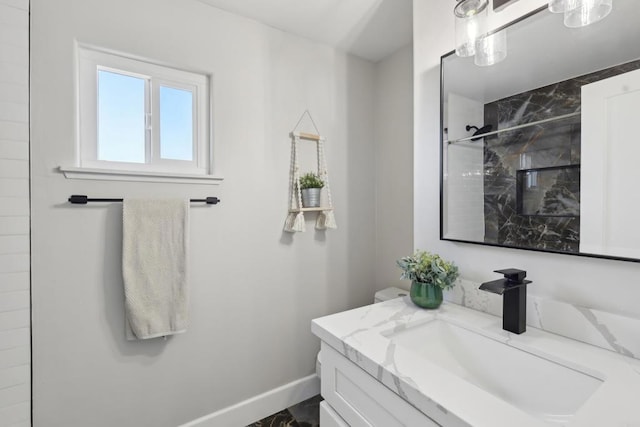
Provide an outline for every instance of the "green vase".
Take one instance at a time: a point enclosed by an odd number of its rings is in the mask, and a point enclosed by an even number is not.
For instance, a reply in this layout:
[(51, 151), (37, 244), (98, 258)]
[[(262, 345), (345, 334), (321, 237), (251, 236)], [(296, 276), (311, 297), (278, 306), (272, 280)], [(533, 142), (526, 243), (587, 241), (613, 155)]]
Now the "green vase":
[(441, 304), (443, 299), (442, 287), (433, 284), (417, 282), (418, 281), (412, 281), (410, 292), (411, 301), (420, 307), (430, 309), (438, 308)]

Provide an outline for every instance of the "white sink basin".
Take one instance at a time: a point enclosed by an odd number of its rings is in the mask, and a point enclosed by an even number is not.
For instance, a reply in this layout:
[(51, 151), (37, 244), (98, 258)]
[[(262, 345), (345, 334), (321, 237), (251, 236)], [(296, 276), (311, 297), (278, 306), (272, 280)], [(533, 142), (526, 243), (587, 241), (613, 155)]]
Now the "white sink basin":
[(531, 353), (507, 345), (499, 341), (456, 325), (439, 317), (428, 322), (397, 332), (384, 333), (384, 335), (397, 345), (445, 369), (455, 375), (512, 405), (542, 420), (562, 425), (569, 423), (572, 417), (602, 383), (600, 379)]

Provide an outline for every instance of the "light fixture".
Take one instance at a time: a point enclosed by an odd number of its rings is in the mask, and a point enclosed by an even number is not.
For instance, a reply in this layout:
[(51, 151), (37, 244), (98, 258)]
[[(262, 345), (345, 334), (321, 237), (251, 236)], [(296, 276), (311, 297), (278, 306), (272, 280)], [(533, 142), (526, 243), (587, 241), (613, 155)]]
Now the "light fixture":
[(550, 11), (554, 13), (564, 13), (564, 25), (570, 28), (577, 28), (586, 26), (597, 22), (604, 18), (611, 12), (613, 0), (551, 0), (548, 6)]
[(505, 59), (507, 55), (507, 43), (506, 28), (495, 33), (482, 35), (477, 41), (476, 46), (476, 51), (474, 59), (474, 63), (479, 66), (491, 66)]
[(612, 9), (612, 0), (569, 0), (569, 6), (564, 14), (564, 25), (570, 28), (575, 28), (589, 25), (599, 21), (608, 15)]
[(488, 0), (460, 0), (454, 8), (455, 22), (456, 52), (457, 56), (466, 57), (475, 55), (476, 51), (476, 43), (479, 38), (487, 33)]
[(563, 13), (566, 11), (568, 4), (569, 0), (550, 0), (548, 4), (548, 8), (550, 12), (555, 13)]

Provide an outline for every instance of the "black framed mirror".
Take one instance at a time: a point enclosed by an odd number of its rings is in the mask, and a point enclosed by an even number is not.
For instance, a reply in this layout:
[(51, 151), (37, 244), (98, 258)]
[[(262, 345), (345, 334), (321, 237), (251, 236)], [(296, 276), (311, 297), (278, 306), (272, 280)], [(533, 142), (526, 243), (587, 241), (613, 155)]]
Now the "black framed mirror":
[(476, 66), (472, 57), (459, 57), (452, 52), (441, 57), (441, 196), (440, 239), (445, 240), (539, 251), (636, 261), (640, 262), (640, 196), (635, 189), (640, 173), (636, 165), (640, 156), (637, 125), (640, 121), (640, 29), (634, 21), (640, 14), (640, 2), (618, 1), (605, 19), (583, 28), (564, 27), (562, 14), (552, 14), (545, 7), (505, 27), (509, 53), (504, 61), (488, 67)]

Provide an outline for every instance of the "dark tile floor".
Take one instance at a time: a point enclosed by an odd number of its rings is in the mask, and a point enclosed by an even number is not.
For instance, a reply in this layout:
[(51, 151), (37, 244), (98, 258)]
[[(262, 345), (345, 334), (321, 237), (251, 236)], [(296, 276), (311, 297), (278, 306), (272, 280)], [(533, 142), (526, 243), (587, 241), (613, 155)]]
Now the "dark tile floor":
[(264, 419), (251, 424), (246, 427), (319, 427), (319, 403), (323, 400), (321, 396), (317, 395), (294, 406), (283, 410)]

